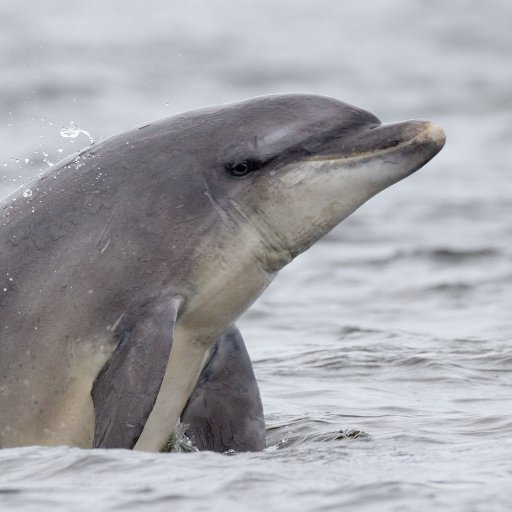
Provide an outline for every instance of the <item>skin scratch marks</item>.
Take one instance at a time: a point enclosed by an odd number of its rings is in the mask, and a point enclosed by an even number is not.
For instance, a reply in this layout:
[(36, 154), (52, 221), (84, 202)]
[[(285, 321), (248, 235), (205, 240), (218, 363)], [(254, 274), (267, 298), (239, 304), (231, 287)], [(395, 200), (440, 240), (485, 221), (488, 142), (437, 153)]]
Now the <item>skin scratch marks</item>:
[(107, 222), (103, 228), (101, 232), (97, 242), (95, 251), (90, 261), (93, 262), (101, 255), (106, 251), (111, 242), (111, 238), (107, 236), (109, 230), (117, 213), (120, 208), (121, 204), (120, 203), (115, 206)]

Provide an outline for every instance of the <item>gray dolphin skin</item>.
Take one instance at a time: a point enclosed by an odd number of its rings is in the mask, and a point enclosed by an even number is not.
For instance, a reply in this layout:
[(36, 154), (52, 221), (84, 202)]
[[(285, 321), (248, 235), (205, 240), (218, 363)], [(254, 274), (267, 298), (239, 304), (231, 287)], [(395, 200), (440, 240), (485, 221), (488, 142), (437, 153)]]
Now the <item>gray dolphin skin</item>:
[(206, 449), (258, 450), (264, 447), (263, 409), (249, 358), (234, 323), (261, 294), (283, 266), (312, 245), (372, 196), (416, 171), (437, 154), (446, 142), (442, 128), (427, 121), (411, 121), (385, 125), (369, 112), (334, 99), (312, 95), (291, 94), (261, 97), (243, 102), (184, 113), (101, 140), (49, 169), (0, 203), (0, 448), (28, 445), (65, 445), (159, 451), (169, 439), (182, 412), (198, 445)]
[(230, 450), (240, 451), (258, 451), (265, 448), (265, 425), (262, 405), (258, 388), (251, 362), (240, 333), (236, 327), (231, 327), (215, 346), (209, 361), (204, 367), (196, 387), (189, 399), (181, 415), (181, 420), (188, 428), (186, 434), (198, 449), (203, 450), (207, 449), (222, 452)]

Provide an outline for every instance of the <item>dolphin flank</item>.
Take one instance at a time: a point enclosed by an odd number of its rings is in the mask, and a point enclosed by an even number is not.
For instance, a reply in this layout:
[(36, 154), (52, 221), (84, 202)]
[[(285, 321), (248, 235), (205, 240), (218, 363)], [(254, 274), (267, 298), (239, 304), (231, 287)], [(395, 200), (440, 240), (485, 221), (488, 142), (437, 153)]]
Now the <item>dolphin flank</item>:
[(252, 366), (235, 323), (267, 287), (279, 271), (374, 195), (419, 169), (440, 151), (446, 139), (442, 128), (425, 120), (383, 125), (372, 113), (334, 99), (304, 94), (268, 96), (180, 114), (102, 140), (59, 163), (0, 202), (0, 447), (65, 444), (81, 447), (121, 448), (160, 451), (170, 436), (180, 415), (200, 449), (262, 450), (265, 445), (263, 410)]

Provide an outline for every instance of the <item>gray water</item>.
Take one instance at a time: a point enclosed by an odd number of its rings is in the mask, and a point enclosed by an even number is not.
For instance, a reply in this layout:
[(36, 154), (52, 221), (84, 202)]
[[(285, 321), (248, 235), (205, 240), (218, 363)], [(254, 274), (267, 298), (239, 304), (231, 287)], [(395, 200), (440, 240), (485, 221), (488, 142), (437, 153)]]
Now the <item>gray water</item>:
[(415, 118), (432, 119), (445, 127), (449, 139), (443, 152), (423, 170), (375, 198), (285, 270), (240, 322), (260, 383), (268, 427), (268, 450), (255, 454), (172, 453), (164, 454), (34, 447), (0, 450), (0, 509), (29, 511), (84, 510), (198, 510), (509, 511), (512, 506), (512, 77), (512, 2), (493, 0), (382, 0), (350, 1), (326, 0), (192, 1), (180, 3), (161, 0), (64, 2), (55, 0), (16, 2), (0, 0), (0, 195), (4, 195), (57, 160), (89, 143), (86, 130), (94, 139), (186, 109), (275, 92), (312, 92), (333, 96), (369, 109), (386, 122)]

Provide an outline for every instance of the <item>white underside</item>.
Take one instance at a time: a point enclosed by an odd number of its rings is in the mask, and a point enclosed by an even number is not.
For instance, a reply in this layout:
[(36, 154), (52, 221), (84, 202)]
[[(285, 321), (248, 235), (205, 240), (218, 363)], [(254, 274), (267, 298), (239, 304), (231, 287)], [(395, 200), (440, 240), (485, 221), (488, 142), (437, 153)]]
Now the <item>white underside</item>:
[(160, 451), (171, 435), (188, 398), (192, 392), (199, 376), (208, 352), (208, 345), (195, 339), (194, 335), (178, 325), (175, 332), (169, 361), (156, 402), (143, 430), (142, 434), (134, 448), (136, 450), (155, 452)]
[(216, 341), (238, 317), (261, 293), (273, 278), (258, 265), (254, 258), (254, 254), (259, 248), (259, 237), (250, 226), (242, 226), (234, 233), (227, 233), (221, 224), (218, 232), (212, 236), (216, 243), (206, 240), (206, 247), (198, 247), (198, 252), (201, 256), (201, 261), (196, 268), (196, 274), (190, 278), (195, 282), (196, 293), (188, 300), (186, 307), (175, 328), (169, 361), (156, 402), (134, 449), (148, 451), (160, 451), (171, 435), (189, 397), (194, 389), (210, 349)]

